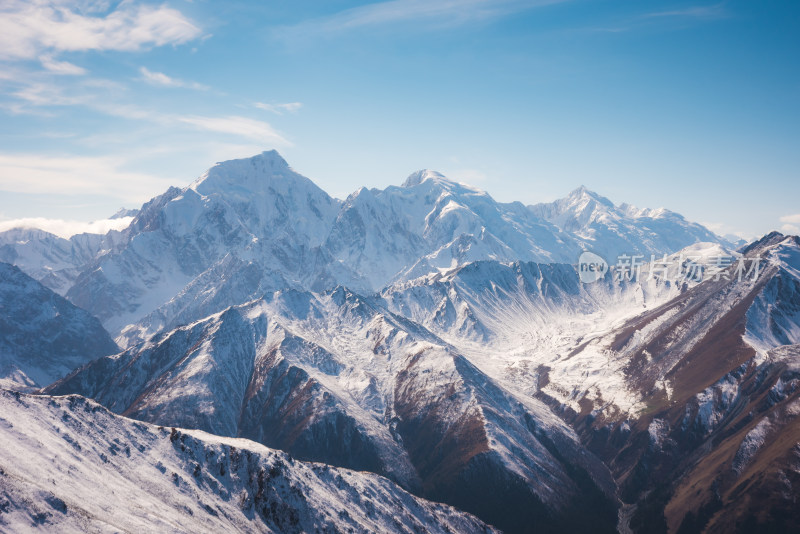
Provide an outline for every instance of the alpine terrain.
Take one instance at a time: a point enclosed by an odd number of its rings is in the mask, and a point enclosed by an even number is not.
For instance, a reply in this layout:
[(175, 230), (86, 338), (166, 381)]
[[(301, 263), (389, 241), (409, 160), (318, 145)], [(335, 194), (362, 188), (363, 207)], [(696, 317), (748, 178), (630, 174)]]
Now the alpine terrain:
[[(38, 230), (15, 229), (0, 233), (0, 258), (17, 266), (0, 265), (0, 377), (3, 387), (38, 388), (35, 395), (0, 391), (0, 529), (151, 531), (402, 532), (787, 532), (800, 530), (800, 247), (800, 238), (774, 233), (741, 247), (672, 211), (620, 205), (582, 187), (556, 202), (531, 205), (497, 202), (488, 193), (425, 169), (384, 190), (362, 188), (342, 200), (334, 199), (272, 151), (251, 158), (218, 163), (186, 188), (171, 188), (133, 212), (126, 230), (63, 239)], [(584, 276), (583, 251), (605, 264), (590, 284)]]
[(47, 385), (77, 367), (93, 359), (118, 352), (118, 348), (97, 319), (47, 288), (14, 266), (0, 262), (0, 387), (22, 390), (33, 389)]
[(0, 391), (0, 436), (4, 445), (0, 478), (0, 529), (9, 532), (40, 530), (59, 532), (221, 532), (225, 531), (291, 533), (322, 531), (337, 532), (493, 532), (492, 528), (455, 509), (417, 499), (382, 477), (293, 460), (292, 456), (240, 439), (224, 439), (198, 431), (151, 426), (115, 416), (90, 400), (75, 396), (50, 398)]

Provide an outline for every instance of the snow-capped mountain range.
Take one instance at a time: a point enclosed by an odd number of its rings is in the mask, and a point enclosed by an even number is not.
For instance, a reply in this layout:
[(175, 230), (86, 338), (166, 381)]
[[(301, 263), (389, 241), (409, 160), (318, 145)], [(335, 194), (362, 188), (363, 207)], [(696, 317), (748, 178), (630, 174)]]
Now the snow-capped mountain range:
[(588, 190), (582, 186), (572, 192), (565, 198), (549, 203), (536, 204), (528, 208), (537, 216), (550, 222), (562, 230), (574, 234), (591, 250), (607, 258), (616, 258), (620, 253), (645, 255), (675, 252), (695, 242), (712, 242), (733, 245), (701, 225), (687, 221), (683, 216), (664, 208), (652, 209), (640, 209), (628, 204), (615, 205), (608, 199)]
[[(800, 239), (774, 233), (735, 252), (731, 243), (673, 212), (618, 205), (584, 188), (548, 204), (498, 203), (484, 192), (430, 171), (415, 172), (400, 186), (359, 190), (341, 202), (298, 174), (274, 151), (217, 165), (185, 189), (172, 188), (140, 208), (127, 229), (102, 236), (82, 235), (67, 240), (31, 229), (0, 233), (2, 256), (100, 319), (121, 348), (70, 360), (42, 392), (49, 403), (30, 397), (3, 397), (5, 406), (39, 422), (52, 434), (65, 432), (53, 418), (64, 417), (65, 395), (115, 429), (133, 436), (146, 427), (170, 462), (214, 463), (208, 454), (232, 456), (234, 440), (285, 451), (297, 459), (382, 475), (350, 474), (348, 491), (408, 502), (402, 491), (453, 506), (507, 532), (639, 532), (791, 530), (800, 524), (793, 497), (800, 481), (800, 381), (796, 362), (800, 340)], [(245, 506), (217, 505), (215, 520), (175, 497), (159, 512), (158, 521), (188, 505), (202, 531), (224, 516), (233, 529), (274, 529), (275, 516), (246, 507), (252, 488), (242, 478), (231, 485), (190, 480), (191, 494), (213, 502), (235, 491)], [(306, 508), (278, 491), (289, 517), (310, 526), (325, 520), (363, 532), (387, 523), (373, 515), (376, 501), (316, 496)], [(592, 284), (582, 283), (576, 261), (588, 249), (613, 262), (620, 254), (641, 254), (645, 259), (639, 278), (619, 279), (609, 272)], [(29, 302), (26, 313), (9, 306), (18, 328), (62, 298), (8, 265), (13, 302)], [(482, 531), (482, 523), (418, 500), (402, 525), (431, 521), (435, 527)], [(646, 263), (651, 254), (680, 271), (694, 268), (693, 260), (731, 259), (712, 276), (674, 278)], [(159, 431), (106, 413), (82, 398), (88, 396), (119, 415), (166, 427), (192, 428), (222, 437), (178, 430), (170, 450)], [(34, 521), (19, 485), (7, 485), (15, 522)], [(320, 496), (333, 491), (294, 461), (309, 493)], [(78, 438), (81, 451), (112, 438), (94, 432)], [(62, 324), (31, 321), (25, 333), (64, 329)], [(353, 518), (330, 519), (343, 505), (354, 508)], [(280, 453), (258, 453), (256, 463), (270, 464)], [(0, 468), (14, 461), (0, 450)], [(759, 265), (742, 277), (736, 268)]]
[(194, 321), (222, 309), (285, 288), (319, 291), (342, 285), (367, 295), (391, 283), (406, 280), (480, 260), (575, 263), (582, 249), (593, 249), (613, 259), (620, 253), (668, 254), (702, 240), (730, 244), (706, 229), (666, 210), (637, 210), (628, 206), (616, 207), (603, 198), (582, 188), (550, 206), (497, 203), (489, 194), (430, 171), (414, 172), (402, 185), (380, 190), (363, 188), (340, 202), (294, 171), (274, 150), (248, 159), (219, 163), (184, 189), (173, 188), (144, 205), (126, 230), (102, 236), (79, 235), (67, 240), (33, 231), (13, 230), (0, 234), (3, 257), (98, 317), (125, 347), (161, 330)]

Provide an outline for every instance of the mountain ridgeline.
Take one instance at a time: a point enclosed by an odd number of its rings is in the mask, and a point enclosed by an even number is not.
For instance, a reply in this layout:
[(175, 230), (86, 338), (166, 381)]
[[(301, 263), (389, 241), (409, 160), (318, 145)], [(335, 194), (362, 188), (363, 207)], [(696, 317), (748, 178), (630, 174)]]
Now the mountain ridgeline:
[(123, 346), (138, 342), (159, 331), (200, 319), (223, 308), (284, 288), (321, 291), (342, 285), (361, 293), (372, 293), (388, 285), (480, 260), (574, 263), (585, 247), (613, 259), (620, 253), (660, 254), (673, 252), (697, 242), (729, 243), (704, 228), (666, 210), (640, 210), (624, 205), (619, 207), (582, 187), (554, 204), (529, 206), (495, 201), (488, 193), (450, 180), (432, 170), (413, 173), (400, 187), (391, 186), (383, 190), (362, 188), (343, 201), (332, 198), (311, 181), (293, 171), (278, 153), (270, 150), (252, 158), (218, 163), (185, 189), (172, 188), (144, 205), (126, 230), (90, 239), (82, 235), (66, 240), (40, 232), (24, 240), (0, 233), (0, 244), (7, 259), (97, 317)]

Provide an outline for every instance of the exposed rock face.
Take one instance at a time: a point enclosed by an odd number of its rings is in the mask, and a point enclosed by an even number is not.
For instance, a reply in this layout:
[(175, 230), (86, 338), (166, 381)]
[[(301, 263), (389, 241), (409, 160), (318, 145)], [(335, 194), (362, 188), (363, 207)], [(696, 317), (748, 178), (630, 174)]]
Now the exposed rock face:
[(786, 532), (800, 529), (800, 514), (796, 505), (796, 485), (800, 480), (800, 390), (798, 298), (800, 256), (797, 238), (771, 235), (744, 252), (764, 259), (763, 269), (756, 280), (705, 282), (678, 298), (620, 328), (608, 338), (628, 360), (627, 382), (643, 396), (646, 409), (624, 417), (599, 415), (586, 410), (568, 414), (589, 448), (605, 459), (620, 486), (622, 500), (636, 505), (630, 512), (630, 527), (635, 531), (662, 532)]
[(0, 386), (13, 389), (34, 389), (50, 384), (73, 369), (99, 357), (118, 352), (118, 348), (97, 319), (47, 288), (12, 265), (0, 263)]

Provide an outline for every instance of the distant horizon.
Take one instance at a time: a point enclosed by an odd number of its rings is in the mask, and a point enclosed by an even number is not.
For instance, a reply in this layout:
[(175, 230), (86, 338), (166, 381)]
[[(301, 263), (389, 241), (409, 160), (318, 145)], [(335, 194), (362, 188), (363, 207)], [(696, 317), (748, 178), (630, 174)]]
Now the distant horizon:
[(40, 217), (85, 222), (102, 219), (123, 206), (137, 206), (169, 187), (187, 185), (214, 163), (278, 148), (296, 170), (339, 198), (363, 185), (384, 188), (416, 169), (435, 169), (453, 179), (488, 189), (499, 202), (547, 203), (582, 184), (618, 202), (669, 209), (722, 235), (761, 236), (772, 230), (800, 234), (800, 130), (799, 4), (691, 1), (635, 3), (610, 0), (599, 5), (578, 0), (386, 0), (304, 4), (233, 0), (223, 5), (181, 1), (8, 0), (0, 11), (0, 221)]

